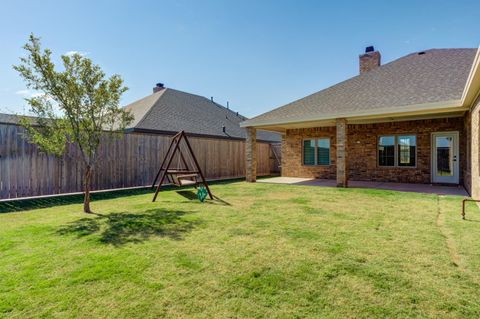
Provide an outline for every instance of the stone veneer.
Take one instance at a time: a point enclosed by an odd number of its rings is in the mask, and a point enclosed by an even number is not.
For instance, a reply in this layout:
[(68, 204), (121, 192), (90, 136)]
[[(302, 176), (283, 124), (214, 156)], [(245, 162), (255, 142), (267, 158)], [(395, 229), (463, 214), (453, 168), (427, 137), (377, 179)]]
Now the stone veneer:
[(346, 119), (342, 118), (343, 119), (337, 119), (336, 124), (336, 158), (337, 162), (336, 166), (337, 170), (336, 175), (337, 187), (348, 187), (348, 125)]
[(246, 149), (245, 156), (246, 154), (246, 182), (255, 182), (257, 174), (257, 154), (256, 133), (256, 129), (252, 127), (247, 127), (246, 130), (247, 135), (246, 137), (246, 141), (245, 145)]
[[(459, 131), (460, 183), (463, 183), (463, 172), (466, 161), (466, 142), (463, 117), (451, 118), (393, 122), (370, 124), (348, 124), (348, 158), (347, 162), (349, 179), (356, 180), (415, 183), (431, 183), (431, 132)], [(282, 175), (292, 177), (310, 177), (332, 179), (336, 179), (336, 127), (323, 127), (321, 128), (311, 128), (287, 130), (282, 140)], [(393, 135), (396, 134), (415, 134), (417, 138), (417, 165), (413, 168), (401, 168), (377, 167), (377, 138), (382, 135)], [(331, 149), (331, 166), (306, 166), (302, 164), (302, 143), (303, 139), (313, 137), (330, 137)]]

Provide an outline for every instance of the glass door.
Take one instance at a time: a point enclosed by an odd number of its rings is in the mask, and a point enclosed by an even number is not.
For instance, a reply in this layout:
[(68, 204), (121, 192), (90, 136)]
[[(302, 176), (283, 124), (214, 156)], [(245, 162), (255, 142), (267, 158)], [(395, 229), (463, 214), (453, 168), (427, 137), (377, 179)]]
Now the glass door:
[(450, 132), (446, 133), (432, 133), (432, 181), (435, 183), (452, 183), (459, 184), (459, 166), (458, 143), (458, 132)]

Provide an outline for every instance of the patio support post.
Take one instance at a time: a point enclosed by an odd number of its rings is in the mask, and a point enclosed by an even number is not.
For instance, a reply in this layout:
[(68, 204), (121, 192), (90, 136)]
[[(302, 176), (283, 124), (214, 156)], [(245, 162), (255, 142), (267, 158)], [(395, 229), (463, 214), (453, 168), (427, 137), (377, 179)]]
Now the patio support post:
[(336, 120), (336, 169), (337, 167), (336, 177), (337, 187), (348, 187), (348, 166), (347, 160), (348, 156), (347, 145), (347, 120), (344, 118), (340, 118)]
[(246, 156), (246, 164), (245, 162), (246, 170), (246, 182), (256, 182), (257, 170), (257, 156), (256, 133), (256, 129), (253, 127), (246, 127), (246, 133), (247, 133), (245, 146), (246, 148), (245, 152)]

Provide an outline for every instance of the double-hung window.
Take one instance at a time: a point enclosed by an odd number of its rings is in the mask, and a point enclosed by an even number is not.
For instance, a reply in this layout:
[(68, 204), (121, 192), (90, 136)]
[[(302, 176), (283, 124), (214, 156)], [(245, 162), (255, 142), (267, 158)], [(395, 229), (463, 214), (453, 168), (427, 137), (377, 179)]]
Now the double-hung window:
[(315, 139), (305, 139), (303, 142), (303, 165), (330, 165), (330, 138), (317, 138)]
[(416, 167), (416, 135), (393, 135), (391, 136), (380, 136), (378, 140), (377, 152), (378, 154), (378, 165), (381, 167)]

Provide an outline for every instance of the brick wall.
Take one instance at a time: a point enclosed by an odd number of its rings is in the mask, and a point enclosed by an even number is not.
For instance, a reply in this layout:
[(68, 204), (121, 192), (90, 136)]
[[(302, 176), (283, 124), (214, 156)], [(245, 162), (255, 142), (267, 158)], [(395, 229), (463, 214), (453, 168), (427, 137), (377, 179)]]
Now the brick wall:
[[(353, 180), (365, 180), (399, 182), (412, 183), (431, 183), (431, 133), (435, 132), (454, 131), (459, 131), (460, 182), (462, 182), (462, 169), (465, 158), (465, 143), (463, 125), (463, 117), (440, 119), (411, 121), (358, 125), (349, 125), (349, 155), (351, 153), (349, 177)], [(377, 162), (377, 138), (381, 135), (389, 135), (392, 134), (415, 134), (417, 139), (417, 164), (415, 168), (394, 168), (378, 167)]]
[(381, 57), (380, 52), (376, 51), (372, 52), (370, 52), (363, 54), (359, 56), (359, 68), (360, 74), (367, 72), (381, 65)]
[(465, 179), (464, 184), (467, 190), (474, 199), (480, 199), (480, 130), (480, 97), (479, 97), (471, 110), (466, 117), (467, 124), (465, 129), (468, 142), (468, 147), (467, 147), (470, 165), (467, 165), (465, 171)]
[[(317, 178), (336, 179), (336, 132), (335, 127), (324, 127), (320, 128), (298, 129), (288, 130), (282, 139), (282, 176), (293, 177), (310, 177)], [(330, 154), (331, 165), (327, 166), (306, 166), (302, 164), (302, 153), (303, 139), (317, 137), (330, 138), (331, 149)]]
[[(409, 121), (369, 124), (348, 125), (348, 165), (349, 179), (356, 180), (401, 182), (416, 183), (431, 183), (431, 132), (459, 131), (460, 183), (463, 183), (463, 171), (466, 161), (466, 143), (463, 117), (441, 119)], [(308, 177), (336, 179), (336, 157), (335, 138), (336, 132), (335, 127), (325, 127), (323, 128), (301, 129), (287, 130), (282, 145), (282, 175), (292, 177)], [(391, 134), (415, 134), (417, 138), (417, 166), (413, 168), (395, 168), (377, 167), (377, 142), (378, 136)], [(330, 137), (331, 143), (331, 166), (302, 166), (302, 139), (310, 137)]]
[(471, 194), (471, 156), (472, 158), (471, 149), (471, 141), (472, 143), (471, 134), (471, 124), (472, 116), (471, 112), (467, 112), (464, 118), (464, 128), (465, 150), (465, 158), (466, 160), (462, 170), (463, 176), (463, 184), (468, 193)]

